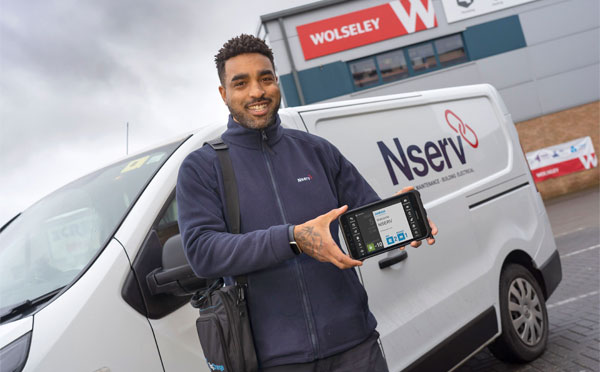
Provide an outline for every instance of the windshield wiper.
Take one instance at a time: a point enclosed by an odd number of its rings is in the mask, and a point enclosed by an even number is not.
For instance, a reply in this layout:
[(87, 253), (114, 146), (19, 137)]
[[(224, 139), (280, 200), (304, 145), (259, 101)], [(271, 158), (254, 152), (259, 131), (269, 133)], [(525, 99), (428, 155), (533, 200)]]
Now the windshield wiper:
[(3, 225), (0, 229), (0, 233), (4, 230), (16, 219), (22, 214), (20, 213), (19, 213), (16, 215)]
[(64, 285), (34, 299), (28, 299), (17, 304), (0, 310), (0, 323), (13, 318), (17, 316), (22, 315), (42, 304), (50, 300), (66, 287)]

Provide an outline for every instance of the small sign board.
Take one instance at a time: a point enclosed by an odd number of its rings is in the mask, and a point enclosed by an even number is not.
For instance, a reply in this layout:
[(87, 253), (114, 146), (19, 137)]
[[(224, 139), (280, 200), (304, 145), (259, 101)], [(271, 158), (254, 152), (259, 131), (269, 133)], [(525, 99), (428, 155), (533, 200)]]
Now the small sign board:
[(557, 145), (529, 152), (526, 155), (535, 182), (540, 182), (552, 178), (558, 177), (572, 173), (590, 169), (598, 166), (598, 160), (596, 156), (591, 138), (588, 136)]

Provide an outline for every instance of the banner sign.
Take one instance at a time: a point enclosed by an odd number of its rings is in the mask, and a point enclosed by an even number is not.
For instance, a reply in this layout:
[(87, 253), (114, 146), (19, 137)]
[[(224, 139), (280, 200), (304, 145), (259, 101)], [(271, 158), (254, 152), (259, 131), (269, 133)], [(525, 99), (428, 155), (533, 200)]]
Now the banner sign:
[(531, 2), (537, 0), (441, 0), (442, 2), (448, 23), (450, 23), (466, 19), (501, 10), (507, 8)]
[(396, 0), (388, 3), (303, 25), (296, 27), (305, 60), (307, 60), (326, 55), (396, 37), (432, 28), (437, 27), (437, 20), (435, 16), (432, 0)]
[(598, 160), (596, 156), (590, 136), (557, 145), (526, 153), (527, 160), (535, 181), (538, 182), (576, 172), (593, 168), (598, 166)]

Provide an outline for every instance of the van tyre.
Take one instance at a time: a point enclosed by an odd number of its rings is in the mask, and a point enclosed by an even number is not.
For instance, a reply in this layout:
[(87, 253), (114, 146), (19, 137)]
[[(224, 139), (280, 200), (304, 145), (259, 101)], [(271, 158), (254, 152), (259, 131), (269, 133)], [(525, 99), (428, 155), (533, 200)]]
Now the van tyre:
[(500, 306), (502, 333), (490, 346), (490, 350), (498, 359), (509, 362), (529, 362), (539, 357), (545, 350), (548, 338), (548, 319), (546, 305), (541, 288), (534, 276), (523, 266), (516, 264), (508, 264), (502, 272), (500, 279)]

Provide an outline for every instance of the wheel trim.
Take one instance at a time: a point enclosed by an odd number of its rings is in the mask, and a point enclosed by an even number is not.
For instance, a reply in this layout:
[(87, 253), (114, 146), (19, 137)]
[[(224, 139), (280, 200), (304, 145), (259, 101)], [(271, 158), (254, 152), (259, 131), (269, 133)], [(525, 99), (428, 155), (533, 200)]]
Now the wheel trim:
[(530, 346), (534, 346), (542, 340), (544, 329), (544, 316), (538, 294), (530, 282), (523, 278), (519, 277), (512, 281), (509, 287), (508, 296), (508, 308), (513, 328), (523, 343)]

